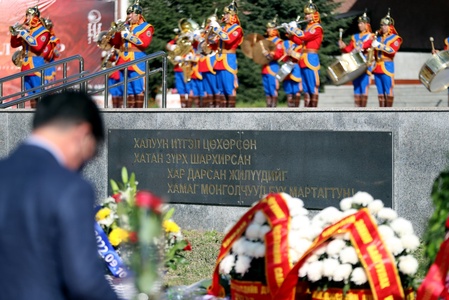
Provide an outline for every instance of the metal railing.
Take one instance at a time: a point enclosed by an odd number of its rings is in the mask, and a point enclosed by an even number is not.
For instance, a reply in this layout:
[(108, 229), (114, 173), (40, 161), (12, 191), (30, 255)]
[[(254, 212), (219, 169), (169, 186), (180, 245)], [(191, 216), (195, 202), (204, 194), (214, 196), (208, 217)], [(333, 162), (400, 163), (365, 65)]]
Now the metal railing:
[[(46, 88), (52, 85), (57, 85), (62, 86), (71, 80), (82, 77), (87, 73), (84, 70), (84, 60), (79, 54), (71, 57), (44, 64), (45, 65), (5, 77), (0, 78), (0, 108), (3, 108), (15, 105), (21, 105), (25, 102), (41, 96), (46, 93)], [(50, 68), (59, 66), (62, 65), (62, 79), (57, 80), (50, 83), (45, 83), (45, 71)], [(41, 85), (25, 91), (25, 86), (24, 77), (35, 73), (40, 73)], [(4, 87), (4, 83), (12, 81), (20, 78), (20, 92), (13, 93), (5, 96), (3, 95)], [(77, 62), (78, 68), (76, 75), (68, 76), (68, 63)], [(18, 99), (14, 98), (22, 97)], [(9, 101), (5, 103), (8, 99)]]
[[(68, 89), (77, 89), (88, 93), (91, 95), (97, 95), (103, 93), (104, 99), (104, 108), (108, 108), (109, 89), (116, 86), (123, 85), (124, 89), (123, 101), (124, 107), (126, 107), (127, 83), (144, 77), (145, 79), (144, 108), (148, 107), (148, 98), (149, 84), (147, 78), (151, 75), (160, 72), (162, 73), (162, 100), (161, 107), (165, 109), (167, 105), (166, 98), (167, 74), (167, 57), (165, 51), (160, 51), (148, 55), (139, 59), (90, 74), (84, 70), (84, 59), (79, 55), (46, 64), (43, 66), (22, 72), (0, 79), (0, 108), (7, 108), (16, 105), (21, 108), (26, 101), (42, 97), (46, 94), (58, 92)], [(44, 73), (47, 68), (63, 64), (63, 78), (55, 81), (45, 83)], [(41, 71), (42, 85), (25, 91), (24, 86), (24, 76)], [(3, 83), (13, 80), (21, 78), (21, 91), (7, 96), (3, 96)], [(145, 61), (145, 73), (133, 78), (128, 78), (128, 67)], [(67, 76), (67, 63), (77, 59), (80, 61), (80, 66), (79, 73), (71, 76)], [(125, 79), (121, 82), (110, 86), (108, 84), (108, 76), (117, 71), (122, 71)], [(89, 83), (99, 79), (104, 80), (104, 88), (96, 89), (89, 89)], [(149, 62), (158, 58), (162, 58), (162, 63), (161, 67), (150, 70)], [(38, 92), (30, 94), (33, 90)]]

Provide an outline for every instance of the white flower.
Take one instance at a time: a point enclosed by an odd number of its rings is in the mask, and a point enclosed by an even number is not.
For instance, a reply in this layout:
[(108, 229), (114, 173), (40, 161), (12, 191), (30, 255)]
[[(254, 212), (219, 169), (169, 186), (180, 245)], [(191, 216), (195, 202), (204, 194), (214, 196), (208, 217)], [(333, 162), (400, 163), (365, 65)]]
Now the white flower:
[(344, 232), (346, 233), (340, 233), (335, 235), (335, 239), (341, 239), (345, 241), (350, 241), (351, 234), (348, 232)]
[(261, 244), (257, 242), (246, 241), (245, 244), (245, 252), (244, 254), (251, 257), (255, 257), (255, 253), (257, 246), (257, 244)]
[(372, 196), (368, 193), (364, 192), (357, 192), (357, 193), (353, 195), (353, 203), (366, 207), (374, 200)]
[(416, 235), (412, 234), (406, 234), (408, 235), (403, 235), (400, 239), (405, 250), (409, 253), (414, 251), (418, 248), (420, 244), (420, 240), (419, 239)]
[(356, 209), (350, 209), (345, 211), (344, 211), (341, 216), (341, 219), (343, 219), (343, 218), (356, 213), (359, 211)]
[(368, 209), (372, 215), (376, 215), (383, 207), (384, 209), (384, 204), (381, 200), (377, 199), (368, 204)]
[(340, 204), (340, 208), (342, 211), (346, 211), (350, 209), (351, 209), (352, 205), (353, 198), (351, 197), (347, 197), (349, 198), (345, 198), (341, 200), (339, 206)]
[(302, 256), (309, 248), (312, 244), (312, 241), (311, 241), (304, 239), (298, 239), (291, 244), (290, 243), (291, 248), (298, 252), (298, 255)]
[(321, 279), (322, 279), (323, 269), (323, 262), (318, 260), (318, 261), (311, 262), (307, 271), (307, 275), (308, 279), (312, 282), (315, 282)]
[(351, 274), (351, 281), (355, 283), (357, 285), (362, 285), (366, 283), (367, 281), (367, 276), (363, 268), (361, 267), (355, 267)]
[(411, 222), (401, 217), (396, 218), (398, 219), (393, 220), (390, 224), (391, 227), (400, 237), (404, 235), (412, 234), (414, 233), (413, 226)]
[[(291, 196), (287, 197), (283, 196), (286, 201), (287, 205), (289, 209), (289, 213), (291, 217), (294, 217), (302, 214), (304, 205), (303, 201), (297, 198), (292, 198)], [(284, 193), (283, 193), (283, 195), (288, 195)]]
[(395, 256), (399, 255), (404, 249), (402, 243), (400, 239), (396, 237), (392, 237), (390, 238), (385, 240), (385, 242), (386, 246), (391, 253)]
[(291, 248), (289, 250), (289, 256), (291, 263), (296, 264), (299, 260), (301, 257), (301, 256), (295, 249)]
[(413, 275), (417, 272), (418, 266), (418, 262), (413, 256), (409, 255), (407, 255), (399, 257), (399, 264), (398, 262), (399, 271), (407, 275)]
[(235, 264), (235, 258), (237, 258), (233, 255), (229, 254), (228, 255), (224, 257), (220, 263), (219, 268), (219, 272), (222, 274), (230, 274), (231, 271)]
[(232, 246), (232, 252), (238, 255), (242, 255), (246, 253), (246, 242), (247, 240), (243, 237), (241, 237), (241, 238), (235, 241)]
[(386, 225), (382, 225), (378, 226), (378, 231), (383, 240), (386, 240), (395, 237), (394, 231), (393, 230), (390, 226)]
[(354, 247), (352, 246), (347, 246), (341, 250), (340, 255), (340, 260), (343, 264), (347, 263), (351, 264), (355, 264), (359, 262), (359, 259), (356, 251)]
[(341, 219), (342, 214), (343, 213), (336, 208), (331, 206), (324, 209), (319, 213), (320, 215), (321, 220), (325, 222), (327, 224), (332, 224)]
[(259, 239), (263, 241), (264, 241), (266, 233), (270, 232), (271, 231), (271, 227), (268, 225), (262, 225), (259, 232)]
[(260, 225), (262, 225), (267, 222), (267, 221), (266, 217), (262, 211), (256, 211), (255, 215), (254, 213), (253, 222), (254, 222)]
[(237, 260), (235, 264), (235, 269), (236, 273), (243, 275), (249, 270), (250, 265), (252, 258), (245, 255), (238, 255), (237, 258)]
[(290, 228), (293, 229), (298, 229), (300, 228), (309, 226), (310, 222), (309, 218), (307, 216), (301, 215), (297, 215), (290, 220)]
[(254, 241), (259, 239), (260, 235), (259, 233), (261, 228), (261, 225), (257, 223), (253, 222), (246, 228), (245, 235), (248, 240), (250, 240)]
[(317, 261), (318, 261), (319, 257), (319, 256), (315, 254), (311, 254), (306, 260), (306, 263), (311, 263)]
[(340, 264), (338, 268), (335, 271), (333, 276), (333, 280), (338, 282), (341, 281), (347, 281), (352, 271), (352, 266), (349, 264)]
[(308, 263), (304, 263), (301, 267), (298, 272), (298, 276), (301, 278), (303, 278), (307, 276), (307, 272), (308, 272), (309, 265)]
[(98, 221), (98, 224), (101, 225), (108, 227), (110, 227), (114, 221), (118, 218), (118, 216), (115, 212), (111, 210), (108, 216), (105, 218)]
[(314, 254), (318, 255), (319, 256), (320, 256), (326, 253), (326, 248), (327, 250), (326, 246), (328, 245), (324, 244), (318, 247), (318, 248), (314, 250)]
[(256, 243), (256, 246), (254, 250), (254, 257), (257, 258), (263, 257), (265, 256), (265, 252), (266, 248), (264, 244), (262, 243)]
[(323, 272), (323, 276), (330, 278), (328, 279), (331, 280), (332, 280), (334, 274), (337, 269), (339, 268), (340, 264), (338, 260), (339, 259), (331, 258), (326, 258), (328, 259), (324, 259), (323, 264), (324, 265)]
[(398, 216), (396, 212), (393, 209), (385, 207), (378, 212), (377, 217), (382, 220), (389, 221), (391, 221), (397, 218)]
[(340, 239), (332, 239), (328, 244), (326, 248), (326, 251), (329, 257), (338, 257), (338, 256), (342, 249), (346, 246), (346, 242), (344, 240)]

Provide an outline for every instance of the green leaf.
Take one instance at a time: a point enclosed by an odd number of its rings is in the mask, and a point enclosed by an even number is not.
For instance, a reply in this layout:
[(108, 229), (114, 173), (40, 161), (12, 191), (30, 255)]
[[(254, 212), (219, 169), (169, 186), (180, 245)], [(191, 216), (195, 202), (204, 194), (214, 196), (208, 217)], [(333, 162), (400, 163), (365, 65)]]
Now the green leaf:
[(167, 220), (171, 219), (174, 213), (175, 209), (173, 207), (169, 209), (165, 214), (163, 220)]
[(115, 194), (119, 192), (119, 188), (116, 182), (112, 179), (110, 179), (110, 183), (113, 194)]
[(127, 167), (122, 167), (122, 173), (121, 171), (122, 180), (125, 185), (128, 183), (128, 172), (126, 168)]

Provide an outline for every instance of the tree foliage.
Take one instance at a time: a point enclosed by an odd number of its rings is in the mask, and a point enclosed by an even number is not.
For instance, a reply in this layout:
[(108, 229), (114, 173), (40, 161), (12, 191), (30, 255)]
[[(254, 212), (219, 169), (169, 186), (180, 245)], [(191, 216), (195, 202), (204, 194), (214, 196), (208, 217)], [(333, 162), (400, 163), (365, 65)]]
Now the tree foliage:
[[(230, 4), (231, 0), (216, 0), (212, 2), (201, 0), (141, 0), (140, 4), (144, 9), (144, 15), (147, 21), (153, 25), (155, 29), (153, 40), (147, 52), (151, 53), (165, 49), (166, 44), (175, 36), (174, 30), (181, 18), (191, 18), (200, 24), (218, 8), (217, 16), (221, 15), (224, 7)], [(298, 15), (304, 18), (303, 8), (309, 2), (305, 0), (298, 1), (288, 0), (279, 1), (257, 0), (239, 0), (238, 4), (240, 21), (245, 34), (256, 33), (265, 34), (266, 24), (277, 15), (278, 24), (295, 20)], [(321, 82), (321, 89), (328, 82), (325, 70), (334, 60), (334, 56), (340, 54), (337, 43), (340, 28), (345, 28), (352, 22), (352, 18), (343, 18), (334, 13), (340, 3), (324, 0), (314, 0), (321, 15), (324, 32), (324, 40), (319, 53), (321, 64), (320, 78)], [(242, 51), (238, 48), (237, 55), (239, 68), (238, 75), (239, 80), (238, 101), (250, 102), (264, 98), (261, 77), (261, 67), (243, 55)], [(168, 87), (174, 86), (173, 68), (169, 67), (167, 81)], [(160, 75), (150, 77), (150, 86), (159, 85), (161, 81)], [(280, 29), (283, 38), (285, 39), (283, 29)]]

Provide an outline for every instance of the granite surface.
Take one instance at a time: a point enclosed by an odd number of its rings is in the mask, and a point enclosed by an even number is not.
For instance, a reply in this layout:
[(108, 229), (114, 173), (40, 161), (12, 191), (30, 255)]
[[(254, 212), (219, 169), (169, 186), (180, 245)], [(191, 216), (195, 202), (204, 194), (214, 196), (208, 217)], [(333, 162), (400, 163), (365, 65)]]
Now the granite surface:
[[(449, 108), (395, 108), (384, 110), (378, 108), (352, 109), (277, 109), (166, 109), (125, 110), (109, 109), (103, 110), (106, 129), (201, 130), (241, 130), (310, 131), (315, 130), (338, 131), (391, 131), (393, 138), (393, 207), (399, 215), (411, 220), (418, 234), (422, 235), (432, 210), (430, 195), (431, 187), (436, 176), (448, 166), (449, 136)], [(176, 211), (174, 217), (181, 227), (187, 229), (212, 229), (221, 231), (245, 212), (247, 208), (222, 206), (175, 204)], [(0, 116), (0, 157), (4, 156), (26, 137), (29, 131), (32, 114), (32, 110), (1, 110)], [(96, 186), (98, 198), (108, 196), (107, 147), (103, 146), (97, 158), (87, 165), (84, 174)], [(360, 145), (360, 147), (368, 147), (371, 145)]]

